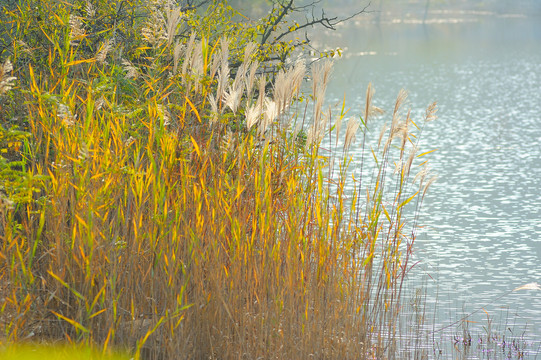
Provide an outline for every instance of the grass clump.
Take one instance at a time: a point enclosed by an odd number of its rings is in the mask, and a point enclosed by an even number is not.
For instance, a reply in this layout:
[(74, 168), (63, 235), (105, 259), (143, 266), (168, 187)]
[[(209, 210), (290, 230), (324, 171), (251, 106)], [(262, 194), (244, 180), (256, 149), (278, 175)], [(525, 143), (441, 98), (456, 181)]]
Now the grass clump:
[[(422, 169), (414, 185), (410, 172), (424, 153), (418, 153), (417, 124), (401, 109), (407, 95), (399, 93), (388, 130), (383, 128), (377, 145), (368, 146), (367, 123), (379, 110), (372, 105), (373, 90), (369, 87), (363, 116), (349, 120), (342, 149), (327, 153), (320, 145), (326, 135), (341, 137), (340, 124), (345, 115), (344, 108), (335, 118), (324, 109), (324, 93), (332, 68), (328, 62), (312, 67), (312, 101), (302, 98), (300, 89), (308, 71), (302, 61), (269, 75), (260, 69), (260, 48), (249, 41), (240, 50), (236, 38), (191, 32), (185, 38), (179, 29), (200, 20), (197, 14), (158, 1), (136, 6), (135, 2), (108, 3), (51, 1), (36, 7), (32, 0), (19, 7), (4, 7), (9, 26), (1, 36), (10, 45), (4, 51), (0, 116), (2, 120), (2, 184), (0, 268), (1, 326), (4, 342), (30, 340), (84, 344), (105, 353), (114, 347), (128, 348), (138, 358), (336, 358), (395, 357), (402, 284), (411, 266), (409, 259), (415, 239), (416, 213), (431, 180)], [(362, 167), (350, 169), (348, 151), (358, 131), (363, 132), (361, 146), (375, 161), (361, 160)], [(435, 105), (428, 108), (425, 121), (435, 118)], [(111, 20), (114, 13), (123, 21)]]

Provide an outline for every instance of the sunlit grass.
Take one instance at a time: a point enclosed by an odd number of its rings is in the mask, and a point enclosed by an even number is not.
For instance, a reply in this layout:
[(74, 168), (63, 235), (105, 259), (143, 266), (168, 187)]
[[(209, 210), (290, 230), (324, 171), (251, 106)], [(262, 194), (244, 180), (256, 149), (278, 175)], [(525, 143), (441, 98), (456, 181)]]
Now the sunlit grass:
[(0, 357), (5, 360), (42, 360), (46, 359), (55, 360), (128, 360), (130, 356), (118, 354), (111, 354), (105, 355), (101, 353), (82, 346), (52, 346), (24, 344), (14, 346), (12, 345), (5, 348), (0, 348)]

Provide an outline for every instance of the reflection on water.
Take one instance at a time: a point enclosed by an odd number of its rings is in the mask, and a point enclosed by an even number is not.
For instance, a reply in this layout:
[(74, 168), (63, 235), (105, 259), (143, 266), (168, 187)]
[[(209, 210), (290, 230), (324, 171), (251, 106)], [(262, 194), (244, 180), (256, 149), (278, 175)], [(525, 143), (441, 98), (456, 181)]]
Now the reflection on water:
[[(427, 105), (436, 100), (439, 105), (439, 119), (424, 130), (422, 142), (424, 149), (438, 148), (431, 160), (433, 169), (440, 175), (425, 200), (420, 223), (427, 225), (417, 240), (416, 260), (420, 261), (415, 277), (426, 280), (428, 312), (437, 304), (435, 327), (443, 326), (482, 307), (491, 315), (497, 317), (506, 309), (508, 325), (520, 333), (524, 328), (533, 340), (541, 341), (541, 292), (532, 290), (509, 291), (528, 282), (541, 282), (541, 19), (538, 15), (509, 13), (462, 14), (454, 12), (450, 14), (432, 14), (435, 20), (422, 22), (422, 18), (388, 16), (388, 21), (361, 21), (340, 29), (340, 35), (329, 33), (315, 40), (322, 45), (331, 44), (345, 49), (345, 56), (336, 63), (334, 74), (335, 80), (328, 92), (333, 101), (341, 101), (345, 92), (354, 113), (361, 114), (366, 86), (371, 81), (376, 87), (375, 105), (390, 110), (400, 87), (408, 88), (411, 108), (419, 120)], [(482, 310), (471, 319), (486, 325), (486, 315)]]

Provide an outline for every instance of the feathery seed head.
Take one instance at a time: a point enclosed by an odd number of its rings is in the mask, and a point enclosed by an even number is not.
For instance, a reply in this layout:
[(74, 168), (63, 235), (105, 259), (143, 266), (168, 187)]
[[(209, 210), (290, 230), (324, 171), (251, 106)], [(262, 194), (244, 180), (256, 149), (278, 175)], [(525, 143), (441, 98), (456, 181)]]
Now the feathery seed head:
[(355, 137), (356, 133), (359, 128), (360, 124), (357, 120), (352, 117), (347, 123), (345, 139), (344, 144), (344, 151), (348, 150)]
[(299, 61), (287, 71), (281, 70), (276, 77), (274, 89), (274, 97), (278, 104), (280, 111), (284, 111), (291, 103), (295, 95), (298, 95), (305, 72), (305, 67), (304, 62)]
[(415, 183), (418, 181), (419, 181), (419, 185), (421, 188), (423, 184), (425, 179), (430, 173), (430, 169), (426, 163), (421, 170), (416, 174), (414, 178), (413, 183)]
[(368, 116), (371, 117), (377, 116), (381, 115), (385, 113), (385, 110), (384, 110), (380, 108), (375, 106), (371, 106), (369, 110)]
[(194, 46), (194, 48), (191, 55), (192, 57), (191, 62), (192, 70), (193, 74), (199, 76), (203, 75), (204, 65), (203, 51), (204, 43), (203, 41), (198, 41)]
[(11, 62), (9, 58), (8, 58), (0, 68), (0, 95), (8, 91), (13, 87), (13, 83), (16, 78), (17, 77), (9, 76), (9, 73), (14, 69)]
[(128, 147), (137, 140), (132, 136), (129, 137), (129, 138), (124, 141), (124, 145), (127, 147)]
[(245, 79), (245, 84), (247, 95), (247, 99), (251, 99), (255, 82), (257, 71), (259, 67), (259, 63), (258, 61), (254, 61), (251, 65), (249, 70), (248, 75)]
[(366, 125), (368, 123), (368, 119), (374, 116), (380, 115), (384, 113), (385, 112), (381, 109), (377, 107), (372, 105), (372, 101), (375, 90), (372, 86), (371, 83), (368, 84), (366, 95), (366, 101), (364, 113), (364, 120)]
[(313, 122), (308, 132), (307, 139), (307, 145), (308, 147), (313, 145), (320, 144), (325, 134), (325, 130), (327, 121), (331, 119), (331, 112), (330, 108), (327, 116), (321, 112), (321, 105), (318, 106), (316, 101), (316, 106), (319, 110), (318, 109), (318, 114), (315, 115)]
[(288, 97), (288, 93), (290, 89), (288, 89), (288, 81), (286, 73), (283, 69), (278, 72), (276, 76), (273, 90), (274, 98), (277, 103), (278, 107), (281, 112), (285, 108)]
[(65, 104), (59, 103), (57, 109), (57, 115), (65, 126), (69, 127), (75, 124), (76, 120), (76, 115), (73, 115), (70, 109)]
[(343, 119), (343, 116), (340, 116), (336, 122), (335, 125), (336, 138), (335, 147), (338, 143), (339, 137), (342, 123)]
[(151, 7), (151, 14), (150, 18), (142, 29), (141, 32), (142, 36), (145, 40), (148, 43), (154, 47), (159, 47), (163, 42), (168, 40), (165, 28), (166, 28), (166, 22), (162, 14), (156, 7)]
[(15, 202), (10, 199), (2, 194), (0, 194), (0, 214), (2, 214), (2, 212), (6, 210), (10, 210), (14, 209)]
[(316, 136), (314, 127), (313, 126), (307, 131), (306, 142), (305, 144), (306, 148), (309, 148), (316, 143), (315, 138)]
[(246, 126), (249, 131), (252, 127), (254, 125), (260, 120), (261, 116), (261, 107), (256, 104), (249, 106), (246, 110), (245, 116), (246, 118)]
[(177, 72), (178, 67), (178, 63), (180, 59), (182, 52), (184, 48), (184, 45), (181, 44), (180, 41), (177, 41), (174, 48), (173, 55), (173, 74), (176, 74)]
[(100, 110), (103, 106), (105, 103), (105, 99), (102, 97), (101, 97), (97, 99), (95, 103), (94, 107), (96, 110)]
[(259, 131), (260, 133), (264, 133), (266, 130), (278, 116), (279, 115), (279, 111), (278, 106), (276, 102), (268, 98), (265, 98), (265, 108), (263, 116), (263, 120), (260, 124)]
[(20, 39), (16, 41), (16, 42), (22, 52), (28, 54), (32, 54), (32, 49), (28, 46), (29, 45)]
[[(312, 74), (313, 83), (312, 86), (313, 95), (315, 100), (314, 109), (314, 120), (314, 126), (319, 129), (321, 127), (319, 123), (323, 120), (321, 112), (322, 107), (325, 95), (328, 78), (330, 74), (332, 67), (332, 62), (327, 60), (323, 64), (319, 64), (314, 67)], [(317, 130), (318, 135), (323, 130)]]
[(231, 151), (234, 145), (235, 137), (234, 137), (232, 132), (228, 130), (227, 131), (222, 138), (220, 145), (220, 150), (225, 153)]
[(295, 127), (293, 128), (292, 133), (292, 138), (294, 138), (295, 139), (302, 129), (302, 123), (297, 123)]
[(406, 162), (405, 161), (404, 170), (406, 171), (404, 171), (406, 175), (409, 175), (413, 161), (418, 150), (417, 145), (413, 145), (411, 149), (410, 148), (410, 152)]
[(135, 79), (137, 78), (139, 74), (138, 70), (132, 63), (125, 59), (122, 59), (123, 70), (126, 72), (126, 78), (131, 79)]
[(323, 66), (323, 70), (322, 85), (325, 89), (326, 88), (328, 84), (328, 80), (330, 79), (330, 75), (332, 71), (333, 64), (332, 61), (329, 60), (325, 60)]
[(218, 70), (221, 60), (221, 55), (216, 55), (212, 56), (210, 68), (210, 77), (212, 80), (215, 76)]
[(235, 115), (241, 101), (242, 95), (242, 89), (240, 88), (236, 88), (230, 87), (228, 92), (224, 93), (223, 101), (227, 107), (229, 107), (233, 112)]
[(392, 122), (392, 126), (395, 126), (396, 124), (399, 120), (399, 111), (402, 106), (407, 98), (408, 94), (407, 93), (404, 89), (401, 89), (397, 97), (394, 108)]
[(161, 104), (158, 104), (157, 107), (157, 115), (163, 119), (163, 125), (166, 126), (170, 125), (171, 121), (171, 117), (168, 109)]
[(437, 180), (438, 176), (436, 175), (434, 175), (428, 180), (424, 187), (422, 195), (422, 197), (423, 199), (429, 187)]
[(256, 50), (258, 45), (257, 44), (253, 42), (249, 42), (245, 47), (244, 53), (244, 57), (243, 62), (247, 64), (250, 64), (252, 60), (253, 59), (251, 59), (254, 54)]
[(215, 96), (211, 93), (209, 93), (207, 97), (208, 100), (210, 105), (211, 105), (211, 110), (216, 113), (218, 113), (218, 103)]
[(513, 292), (521, 290), (541, 290), (541, 285), (535, 282), (532, 282), (518, 287), (511, 291), (513, 291)]
[(259, 91), (257, 103), (261, 108), (263, 108), (265, 100), (266, 90), (266, 83), (267, 85), (266, 77), (263, 75), (262, 75), (258, 77)]
[(324, 98), (323, 96), (319, 96), (315, 98), (314, 110), (313, 121), (313, 126), (319, 128), (324, 120), (322, 116), (322, 106), (324, 102)]
[(313, 67), (312, 76), (312, 92), (314, 96), (324, 96), (329, 77), (332, 69), (332, 63), (330, 60), (326, 60), (321, 64), (317, 64)]
[(389, 141), (391, 141), (391, 142), (397, 138), (403, 139), (404, 135), (407, 130), (406, 124), (405, 122), (401, 122), (391, 127), (391, 131), (389, 137)]
[(168, 46), (171, 46), (179, 24), (183, 14), (181, 11), (181, 6), (177, 7), (171, 8), (167, 10), (167, 23), (166, 27), (167, 37)]
[(85, 31), (83, 27), (83, 23), (80, 17), (74, 15), (70, 15), (69, 17), (70, 33), (70, 45), (74, 46), (78, 45), (78, 40), (79, 40), (85, 35)]
[(209, 96), (208, 94), (207, 98), (211, 107), (211, 114), (210, 123), (211, 125), (215, 123), (218, 119), (219, 111), (218, 106), (218, 102), (216, 98), (213, 94), (209, 93)]
[(188, 41), (186, 46), (186, 50), (184, 54), (184, 62), (183, 62), (181, 74), (183, 79), (183, 83), (185, 83), (186, 76), (188, 67), (191, 65), (190, 63), (192, 59), (193, 55), (193, 51), (195, 40), (195, 36), (196, 36), (195, 32), (193, 32), (190, 37)]
[(426, 111), (425, 120), (427, 122), (437, 119), (437, 117), (436, 112), (438, 111), (437, 104), (435, 101), (434, 103), (430, 104), (427, 109)]
[(290, 76), (291, 80), (291, 85), (292, 91), (297, 95), (300, 91), (301, 85), (305, 75), (306, 71), (306, 66), (304, 62), (305, 61), (300, 60), (298, 61), (297, 61), (292, 71)]
[(410, 116), (411, 110), (409, 110), (407, 115), (406, 117), (406, 121), (402, 124), (401, 129), (401, 134), (399, 135), (402, 141), (401, 140), (400, 154), (400, 158), (402, 158), (405, 150), (406, 142), (409, 138), (410, 133), (409, 132), (409, 125), (411, 124), (411, 120)]
[(78, 160), (83, 161), (84, 161), (89, 158), (90, 153), (88, 145), (86, 142), (83, 142), (80, 149), (79, 150)]
[(246, 63), (242, 63), (237, 70), (237, 71), (232, 87), (238, 90), (242, 93), (244, 90), (245, 79), (245, 75), (247, 70), (246, 66)]
[[(229, 49), (230, 41), (232, 40), (225, 38), (221, 38), (220, 44), (221, 46), (221, 67), (224, 68), (229, 68), (229, 61), (228, 63), (229, 55)], [(228, 72), (229, 74), (229, 69)]]
[(373, 95), (375, 92), (375, 91), (372, 87), (371, 83), (369, 83), (367, 88), (366, 95), (366, 99), (364, 116), (365, 124), (367, 124), (370, 111), (371, 104)]
[(100, 64), (107, 64), (106, 59), (107, 56), (112, 47), (112, 39), (107, 39), (101, 46), (98, 52), (95, 57), (96, 61)]
[(383, 124), (382, 128), (381, 128), (378, 140), (378, 148), (380, 148), (384, 135), (387, 130), (388, 129), (387, 124)]
[(85, 6), (85, 11), (87, 15), (88, 18), (94, 18), (95, 14), (96, 14), (96, 10), (93, 4), (88, 0), (87, 0)]
[(216, 95), (218, 100), (223, 101), (226, 95), (226, 91), (225, 90), (229, 80), (229, 69), (227, 68), (221, 67), (218, 76), (217, 93)]
[[(192, 58), (190, 62), (191, 64), (191, 70), (196, 79), (200, 79), (204, 74), (204, 61), (202, 53), (202, 43), (199, 43), (197, 47), (196, 45), (192, 54)], [(201, 87), (201, 82), (196, 80), (195, 83), (195, 90), (196, 94), (199, 90), (200, 85)]]

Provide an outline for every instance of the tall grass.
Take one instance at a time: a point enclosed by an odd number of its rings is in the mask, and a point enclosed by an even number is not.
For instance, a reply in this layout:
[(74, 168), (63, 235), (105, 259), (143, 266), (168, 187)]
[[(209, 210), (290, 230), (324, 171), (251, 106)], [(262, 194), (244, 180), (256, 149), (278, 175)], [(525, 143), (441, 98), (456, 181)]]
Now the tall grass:
[[(225, 38), (212, 42), (195, 34), (180, 42), (173, 34), (181, 19), (179, 11), (158, 6), (151, 7), (151, 22), (140, 23), (144, 57), (128, 59), (116, 39), (94, 40), (82, 25), (94, 14), (88, 1), (85, 18), (61, 3), (46, 5), (57, 26), (41, 27), (40, 59), (20, 40), (12, 51), (18, 80), (5, 94), (4, 119), (24, 116), (27, 136), (17, 138), (20, 174), (26, 181), (30, 200), (8, 203), (10, 194), (5, 187), (0, 254), (2, 306), (0, 316), (4, 340), (66, 341), (94, 346), (105, 353), (116, 347), (127, 347), (139, 358), (392, 358), (396, 356), (403, 281), (411, 267), (410, 258), (415, 239), (417, 209), (430, 183), (426, 170), (420, 171), (417, 185), (410, 174), (427, 153), (417, 153), (419, 127), (402, 108), (406, 93), (400, 93), (388, 129), (382, 131), (377, 147), (366, 143), (369, 120), (379, 110), (371, 105), (372, 91), (369, 87), (363, 116), (348, 122), (343, 150), (327, 152), (319, 144), (340, 127), (324, 108), (324, 95), (331, 69), (330, 62), (312, 68), (312, 101), (297, 101), (306, 70), (302, 62), (278, 72), (272, 80), (258, 69), (255, 44), (236, 55), (241, 65), (231, 67), (230, 41)], [(350, 168), (348, 151), (358, 131), (363, 132), (361, 146), (374, 161), (363, 160), (364, 168)], [(12, 17), (23, 27), (29, 25), (22, 9)], [(424, 122), (434, 118), (435, 106), (429, 107)], [(340, 123), (345, 115), (343, 109), (337, 117)]]

